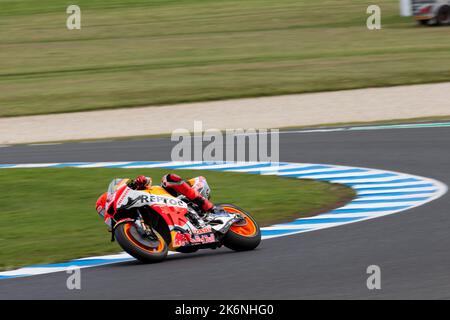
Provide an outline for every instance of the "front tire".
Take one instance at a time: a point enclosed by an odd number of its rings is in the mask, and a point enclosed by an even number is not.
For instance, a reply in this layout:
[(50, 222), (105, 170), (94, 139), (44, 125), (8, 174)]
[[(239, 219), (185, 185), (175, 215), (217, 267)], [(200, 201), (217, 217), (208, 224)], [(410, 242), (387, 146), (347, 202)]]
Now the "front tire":
[(246, 212), (242, 209), (234, 205), (230, 204), (221, 204), (219, 206), (229, 213), (237, 213), (244, 217), (245, 221), (243, 224), (232, 225), (229, 230), (226, 234), (223, 239), (223, 244), (228, 248), (237, 251), (246, 251), (255, 249), (260, 244), (261, 240), (261, 232), (259, 227), (257, 223), (250, 214)]
[(114, 231), (116, 240), (122, 248), (122, 249), (135, 258), (144, 263), (154, 263), (163, 261), (166, 257), (168, 253), (168, 246), (161, 234), (154, 230), (154, 232), (158, 238), (158, 241), (150, 241), (144, 238), (139, 234), (135, 225), (132, 221), (120, 224)]

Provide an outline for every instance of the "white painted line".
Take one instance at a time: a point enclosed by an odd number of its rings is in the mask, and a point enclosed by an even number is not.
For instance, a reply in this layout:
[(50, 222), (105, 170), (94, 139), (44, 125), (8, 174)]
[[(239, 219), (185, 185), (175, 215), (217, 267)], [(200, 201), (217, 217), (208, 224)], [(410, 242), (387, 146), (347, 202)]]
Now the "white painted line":
[(54, 143), (39, 143), (27, 144), (30, 146), (45, 146), (60, 145), (63, 143), (61, 142), (58, 142)]
[(370, 185), (364, 184), (356, 184), (351, 187), (356, 190), (360, 189), (377, 188), (381, 188), (396, 187), (394, 188), (401, 187), (406, 187), (418, 185), (421, 185), (425, 183), (424, 181), (411, 181), (413, 182), (393, 183), (383, 183)]
[(406, 200), (412, 198), (418, 198), (427, 197), (427, 198), (432, 196), (432, 194), (415, 194), (409, 195), (397, 195), (377, 196), (365, 196), (359, 195), (358, 198), (354, 200), (354, 202), (370, 200)]
[(99, 163), (95, 163), (83, 164), (76, 167), (80, 168), (100, 168), (108, 166), (124, 166), (131, 163), (132, 162), (97, 162)]
[[(403, 210), (388, 210), (390, 211), (376, 212), (369, 212), (371, 213), (365, 212), (361, 212), (350, 213), (328, 214), (320, 215), (321, 218), (355, 218), (366, 217), (375, 218), (386, 215), (392, 214), (398, 212), (405, 211)], [(339, 225), (351, 223), (353, 222), (346, 222), (344, 223), (340, 223)]]
[[(350, 183), (352, 184), (357, 183), (362, 183), (371, 182), (369, 183), (376, 182), (385, 182), (387, 183), (394, 180), (400, 179), (400, 177), (394, 177), (375, 178), (359, 179), (354, 179), (336, 178), (337, 179), (331, 178), (330, 177), (328, 181), (335, 183), (347, 184)], [(318, 178), (316, 177), (311, 177), (311, 179), (314, 178)]]
[(1, 277), (2, 276), (6, 276), (27, 275), (37, 275), (64, 271), (68, 269), (65, 267), (48, 267), (44, 268), (32, 267), (25, 267), (16, 270), (0, 272)]
[[(128, 254), (124, 252), (118, 254), (106, 255), (100, 257), (103, 259), (123, 259), (132, 257)], [(99, 257), (97, 256), (90, 256), (92, 257), (81, 258), (77, 260), (83, 260), (81, 261), (88, 260), (99, 259)]]
[[(265, 163), (257, 162), (238, 162), (234, 163), (228, 163), (214, 164), (202, 166), (199, 166), (191, 169), (201, 170), (205, 170), (204, 169), (208, 170), (221, 169), (229, 169), (238, 167), (253, 166), (259, 164), (263, 164)], [(268, 164), (267, 162), (264, 164)]]
[(448, 127), (450, 126), (450, 122), (442, 122), (436, 123), (415, 123), (403, 124), (381, 125), (371, 125), (351, 126), (347, 127), (327, 128), (310, 129), (298, 130), (280, 131), (279, 134), (293, 134), (316, 133), (320, 133), (348, 131), (364, 131), (375, 130), (398, 129), (402, 129), (425, 128), (433, 128)]
[(45, 168), (54, 166), (59, 164), (61, 163), (49, 163), (45, 164), (20, 164), (14, 165), (15, 166), (10, 168)]
[(282, 229), (286, 230), (295, 229), (301, 229), (303, 228), (308, 229), (327, 228), (336, 225), (340, 225), (341, 223), (342, 222), (338, 222), (334, 223), (321, 223), (301, 224), (288, 224), (290, 223), (283, 224), (279, 224), (267, 227), (261, 228), (261, 230), (278, 230)]
[(381, 208), (386, 207), (405, 206), (414, 205), (418, 202), (404, 200), (406, 201), (402, 202), (393, 202), (373, 203), (358, 203), (353, 201), (349, 204), (339, 208), (340, 209), (352, 209), (373, 208)]
[[(372, 175), (380, 174), (383, 172), (373, 171), (366, 171), (362, 172), (343, 173), (339, 173), (325, 174), (327, 173), (321, 174), (312, 174), (308, 175), (308, 174), (300, 176), (298, 177), (300, 178), (321, 179), (331, 179), (336, 180), (340, 178), (344, 178), (357, 177)], [(339, 170), (333, 169), (335, 170), (328, 170), (331, 171), (341, 171)], [(304, 174), (301, 172), (299, 172), (299, 174)], [(392, 179), (392, 176), (388, 178)]]
[(173, 166), (192, 165), (196, 165), (201, 163), (203, 163), (198, 161), (186, 162), (175, 161), (173, 162), (167, 162), (151, 164), (133, 165), (133, 162), (122, 167), (125, 168), (129, 169), (136, 168), (163, 168), (169, 166)]
[(384, 190), (371, 190), (357, 191), (357, 194), (362, 196), (364, 195), (375, 194), (379, 194), (397, 192), (411, 192), (430, 191), (437, 191), (436, 187), (422, 187), (418, 188), (406, 188), (402, 189)]
[[(283, 176), (294, 175), (299, 174), (306, 175), (305, 178), (308, 178), (308, 174), (324, 173), (324, 175), (328, 172), (338, 170), (335, 168), (319, 168), (321, 169), (301, 170), (295, 171), (283, 172), (275, 173), (279, 176)], [(331, 176), (340, 176), (337, 174), (335, 174)], [(344, 176), (349, 176), (349, 174), (344, 174)], [(364, 172), (364, 174), (367, 174), (367, 172)], [(302, 178), (304, 177), (300, 177), (298, 178)], [(341, 168), (338, 169), (341, 170)], [(304, 166), (307, 167), (309, 166)], [(265, 174), (267, 173), (262, 173)]]
[(266, 167), (257, 168), (237, 169), (232, 171), (235, 172), (244, 172), (242, 173), (249, 172), (253, 172), (257, 173), (259, 172), (262, 174), (278, 174), (279, 170), (284, 169), (299, 169), (311, 166), (313, 166), (313, 164), (307, 164), (299, 165), (295, 164), (297, 165), (274, 165)]
[(87, 144), (102, 143), (117, 142), (114, 140), (94, 140), (92, 141), (81, 141), (78, 143)]

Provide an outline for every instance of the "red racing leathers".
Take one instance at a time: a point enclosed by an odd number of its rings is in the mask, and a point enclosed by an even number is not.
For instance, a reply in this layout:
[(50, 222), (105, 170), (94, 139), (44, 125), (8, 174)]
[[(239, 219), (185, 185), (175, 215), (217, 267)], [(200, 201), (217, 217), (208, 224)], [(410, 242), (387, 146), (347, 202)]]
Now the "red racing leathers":
[(214, 204), (204, 197), (194, 188), (179, 176), (175, 174), (166, 174), (162, 179), (162, 185), (166, 190), (172, 194), (177, 195), (182, 195), (192, 201), (200, 207), (204, 212), (208, 212), (214, 208)]

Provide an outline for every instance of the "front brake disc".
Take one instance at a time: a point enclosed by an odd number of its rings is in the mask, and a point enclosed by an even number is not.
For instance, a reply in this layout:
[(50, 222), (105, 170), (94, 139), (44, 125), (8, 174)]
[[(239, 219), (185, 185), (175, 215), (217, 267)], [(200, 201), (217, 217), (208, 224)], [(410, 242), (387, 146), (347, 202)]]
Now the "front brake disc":
[(159, 239), (154, 237), (153, 235), (149, 235), (142, 231), (143, 232), (138, 231), (135, 225), (130, 228), (130, 232), (134, 239), (135, 239), (140, 243), (146, 247), (155, 248), (159, 246)]

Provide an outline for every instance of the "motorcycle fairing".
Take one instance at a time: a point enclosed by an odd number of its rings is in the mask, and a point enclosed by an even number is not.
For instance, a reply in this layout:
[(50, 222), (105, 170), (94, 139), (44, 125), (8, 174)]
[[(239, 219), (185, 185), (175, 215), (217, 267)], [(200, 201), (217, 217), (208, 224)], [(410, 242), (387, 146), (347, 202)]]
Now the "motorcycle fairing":
[(183, 201), (172, 196), (158, 195), (150, 193), (150, 191), (140, 191), (129, 189), (119, 200), (117, 204), (117, 209), (126, 209), (137, 208), (142, 207), (147, 205), (152, 207), (155, 206), (165, 206), (171, 209), (175, 207), (187, 210), (187, 204)]
[(211, 226), (203, 226), (199, 229), (191, 223), (186, 217), (188, 210), (188, 206), (184, 201), (173, 196), (167, 192), (164, 188), (157, 186), (152, 187), (146, 190), (134, 190), (128, 187), (127, 184), (122, 182), (116, 187), (115, 192), (108, 197), (106, 207), (105, 221), (108, 219), (113, 218), (115, 213), (119, 210), (126, 210), (148, 206), (158, 213), (167, 222), (171, 236), (171, 248), (172, 250), (182, 246), (188, 246), (207, 245), (219, 242), (214, 233), (215, 232), (225, 233), (231, 224), (237, 221), (236, 215), (227, 213), (219, 217), (221, 223)]

